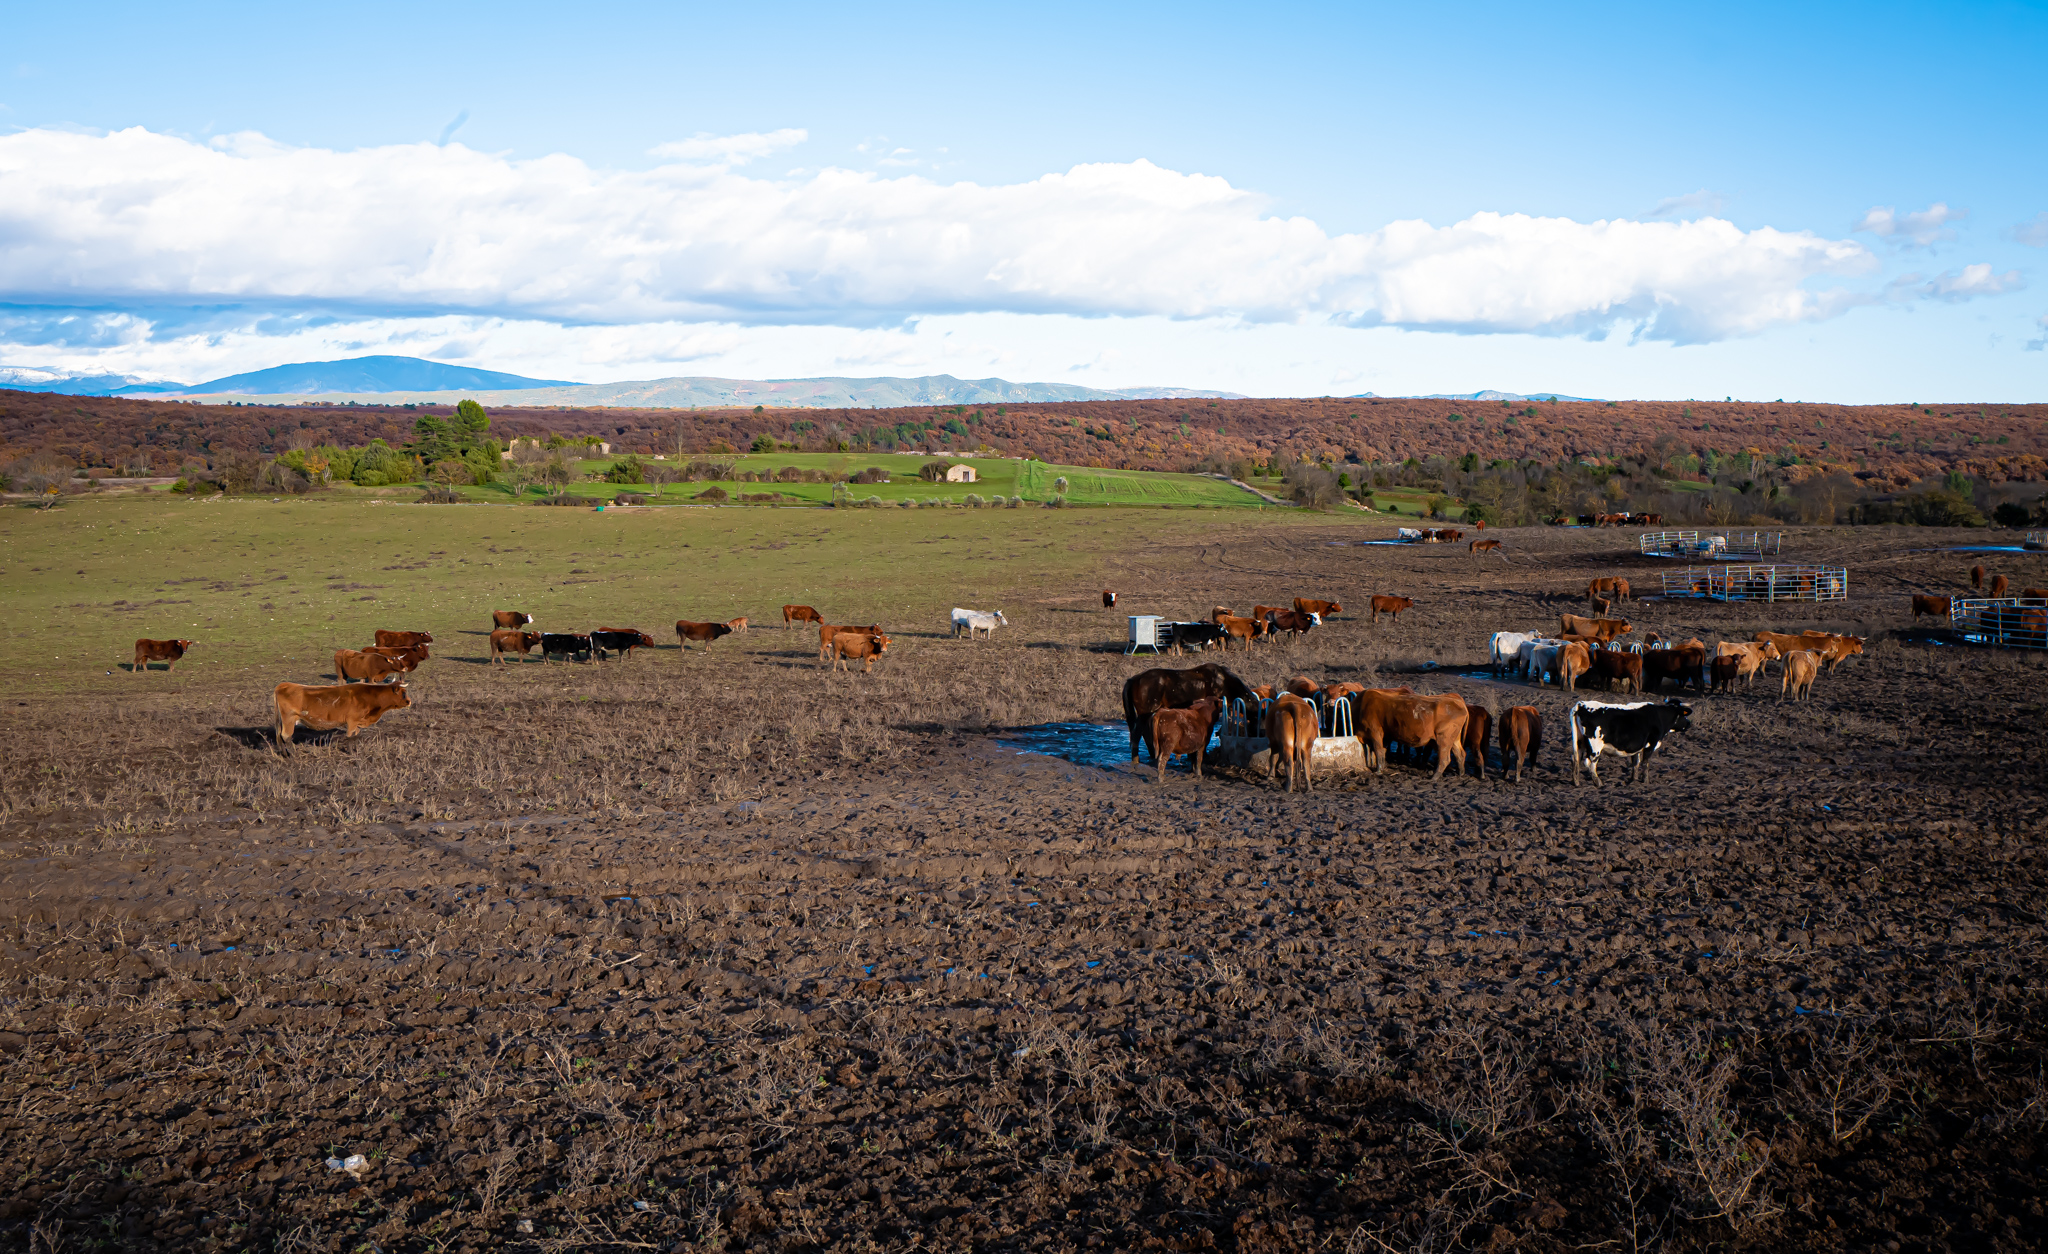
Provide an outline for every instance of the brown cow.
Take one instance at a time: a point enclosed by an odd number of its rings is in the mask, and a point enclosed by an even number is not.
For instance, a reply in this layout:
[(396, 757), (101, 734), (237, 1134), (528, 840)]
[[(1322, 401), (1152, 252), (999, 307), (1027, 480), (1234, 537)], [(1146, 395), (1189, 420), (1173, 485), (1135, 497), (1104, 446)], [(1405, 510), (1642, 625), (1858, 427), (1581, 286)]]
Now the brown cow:
[(1630, 691), (1640, 693), (1642, 684), (1642, 658), (1640, 654), (1621, 650), (1601, 649), (1591, 655), (1592, 675), (1602, 680), (1604, 689), (1611, 692), (1617, 683), (1625, 683)]
[(1577, 680), (1592, 669), (1591, 654), (1588, 644), (1575, 641), (1563, 643), (1558, 655), (1557, 662), (1560, 687), (1567, 692), (1575, 692)]
[(1315, 681), (1305, 676), (1298, 676), (1285, 685), (1285, 690), (1296, 696), (1306, 699), (1312, 697), (1318, 692), (1322, 690), (1320, 685)]
[(877, 634), (882, 630), (877, 623), (864, 626), (852, 626), (819, 624), (819, 661), (824, 662), (832, 655), (832, 639), (841, 632), (851, 632), (861, 634)]
[(747, 616), (740, 616), (728, 621), (725, 625), (735, 633), (746, 632), (749, 628), (749, 622)]
[(890, 641), (885, 634), (877, 632), (872, 634), (842, 633), (833, 637), (833, 650), (836, 669), (846, 669), (847, 659), (865, 660), (863, 674), (871, 673), (875, 659), (885, 654)]
[(382, 680), (386, 676), (394, 677), (413, 669), (403, 662), (379, 655), (346, 649), (335, 651), (333, 658), (335, 677), (342, 682)]
[(1609, 613), (1613, 603), (1607, 599), (1595, 596), (1589, 601), (1595, 617), (1603, 617)]
[(1519, 784), (1524, 767), (1533, 765), (1540, 745), (1542, 724), (1540, 711), (1534, 706), (1516, 706), (1507, 710), (1500, 716), (1498, 736), (1502, 771), (1507, 772), (1512, 753), (1513, 759), (1513, 781)]
[(1990, 582), (1989, 595), (1993, 598), (2003, 598), (2007, 596), (2010, 585), (2008, 577), (2003, 574), (1992, 575)]
[(1804, 699), (1810, 695), (1810, 689), (1819, 670), (1820, 656), (1816, 651), (1800, 650), (1785, 655), (1784, 679), (1781, 683), (1781, 703), (1785, 698), (1787, 691), (1791, 692), (1795, 701)]
[(1385, 690), (1369, 689), (1353, 696), (1354, 726), (1367, 747), (1368, 764), (1376, 774), (1385, 769), (1385, 743), (1390, 739), (1417, 749), (1434, 743), (1440, 755), (1435, 776), (1438, 780), (1455, 758), (1460, 776), (1464, 770), (1464, 732), (1469, 716), (1463, 699), (1454, 694), (1415, 696)]
[(1950, 614), (1950, 600), (1944, 596), (1921, 594), (1913, 594), (1911, 599), (1914, 620), (1924, 615), (1931, 615), (1948, 618)]
[(1804, 646), (1820, 653), (1825, 671), (1832, 673), (1845, 657), (1862, 654), (1864, 640), (1857, 637), (1808, 631), (1801, 638), (1812, 643)]
[(786, 629), (794, 622), (824, 622), (822, 616), (812, 607), (801, 605), (786, 605), (781, 608)]
[(495, 628), (502, 630), (520, 629), (534, 621), (531, 615), (521, 611), (493, 611), (492, 617)]
[(542, 633), (511, 630), (495, 630), (490, 635), (490, 659), (493, 664), (502, 664), (506, 653), (516, 653), (523, 658), (532, 649), (540, 645), (542, 641)]
[(2048, 588), (2030, 587), (2022, 587), (2022, 598), (2029, 600), (2048, 600)]
[(1376, 624), (1378, 616), (1383, 612), (1391, 614), (1397, 622), (1400, 613), (1413, 607), (1414, 602), (1411, 598), (1394, 596), (1373, 595), (1370, 599), (1371, 611), (1371, 622)]
[(421, 632), (376, 630), (374, 634), (374, 644), (381, 646), (404, 648), (432, 643), (433, 639), (431, 633)]
[(1342, 612), (1342, 604), (1336, 601), (1315, 600), (1297, 597), (1293, 602), (1293, 609), (1299, 614), (1314, 614), (1326, 619)]
[(167, 673), (174, 670), (175, 664), (195, 642), (181, 639), (165, 640), (137, 639), (134, 645), (134, 659), (130, 675), (142, 673), (152, 661), (165, 661)]
[(1704, 689), (1705, 679), (1703, 673), (1707, 666), (1707, 652), (1703, 644), (1695, 640), (1667, 649), (1650, 650), (1641, 655), (1643, 662), (1643, 684), (1641, 691), (1644, 695), (1655, 696), (1661, 691), (1663, 682), (1668, 678), (1677, 684), (1682, 692), (1688, 684), (1697, 689)]
[(1502, 546), (1502, 541), (1491, 539), (1480, 540), (1474, 539), (1468, 546), (1468, 553), (1473, 554), (1490, 551), (1498, 551)]
[(1615, 590), (1615, 586), (1622, 581), (1617, 577), (1598, 577), (1590, 581), (1587, 590), (1587, 595), (1590, 600), (1604, 594), (1618, 595)]
[(1255, 604), (1250, 616), (1263, 624), (1267, 621), (1269, 615), (1281, 611), (1284, 607), (1269, 605)]
[(1159, 709), (1152, 714), (1151, 739), (1158, 768), (1158, 783), (1163, 785), (1167, 758), (1181, 754), (1192, 755), (1192, 778), (1198, 782), (1201, 777), (1206, 746), (1211, 736), (1220, 704), (1216, 698), (1205, 698), (1184, 709)]
[(1974, 590), (1982, 591), (1985, 574), (1982, 564), (1972, 566), (1969, 575), (1971, 583)]
[(682, 650), (686, 655), (692, 642), (701, 643), (708, 649), (710, 643), (722, 636), (732, 634), (732, 629), (723, 623), (697, 622), (678, 620), (674, 627)]
[(411, 706), (405, 681), (365, 686), (312, 686), (283, 682), (273, 690), (276, 717), (274, 746), (289, 745), (299, 724), (318, 731), (345, 728), (347, 737), (355, 737), (361, 728), (374, 725), (386, 712)]
[(1326, 703), (1331, 703), (1344, 699), (1353, 693), (1366, 691), (1366, 686), (1360, 683), (1347, 681), (1342, 683), (1328, 686), (1320, 690)]
[(1227, 653), (1229, 643), (1233, 640), (1242, 641), (1245, 651), (1249, 652), (1252, 640), (1263, 635), (1265, 631), (1265, 624), (1259, 620), (1229, 616), (1217, 619), (1215, 625), (1222, 627), (1225, 633), (1224, 648)]
[(1468, 706), (1468, 716), (1464, 740), (1466, 751), (1479, 778), (1485, 779), (1486, 747), (1492, 728), (1492, 714), (1483, 706)]
[(1220, 623), (1225, 617), (1235, 617), (1229, 607), (1219, 605), (1212, 608), (1211, 623)]
[(1267, 775), (1272, 779), (1280, 762), (1284, 759), (1287, 766), (1287, 790), (1293, 792), (1298, 768), (1305, 791), (1312, 793), (1311, 756), (1318, 729), (1314, 706), (1290, 693), (1283, 693), (1267, 709), (1264, 731), (1268, 746)]
[(1102, 591), (1102, 603), (1104, 608), (1114, 608), (1117, 598), (1117, 594), (1115, 591), (1106, 589)]
[(1315, 615), (1289, 610), (1270, 610), (1265, 619), (1267, 635), (1271, 635), (1282, 631), (1292, 634), (1305, 634), (1315, 626), (1318, 620)]
[(418, 665), (430, 657), (430, 646), (421, 645), (410, 648), (402, 649), (383, 646), (370, 646), (358, 651), (383, 657), (402, 664), (404, 671), (409, 672), (417, 669)]
[(1560, 615), (1560, 634), (1565, 635), (1577, 635), (1590, 636), (1603, 641), (1610, 641), (1633, 630), (1632, 625), (1625, 619), (1591, 618), (1567, 613)]
[(1710, 660), (1710, 692), (1727, 693), (1731, 691), (1733, 682), (1738, 676), (1739, 669), (1743, 660), (1743, 655), (1732, 655), (1724, 654), (1716, 656)]
[(1782, 657), (1782, 652), (1777, 644), (1771, 640), (1747, 643), (1723, 641), (1716, 645), (1716, 661), (1724, 657), (1736, 659), (1735, 677), (1745, 679), (1746, 686), (1753, 683), (1757, 674), (1764, 670), (1767, 662)]

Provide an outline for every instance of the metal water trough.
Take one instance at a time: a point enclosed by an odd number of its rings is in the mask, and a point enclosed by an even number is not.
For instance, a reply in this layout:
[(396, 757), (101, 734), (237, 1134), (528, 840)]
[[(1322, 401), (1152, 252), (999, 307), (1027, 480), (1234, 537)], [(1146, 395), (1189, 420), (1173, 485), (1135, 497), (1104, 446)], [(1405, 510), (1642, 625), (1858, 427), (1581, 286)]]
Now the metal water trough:
[(1723, 601), (1802, 602), (1842, 601), (1847, 599), (1848, 579), (1846, 567), (1787, 565), (1734, 565), (1661, 572), (1663, 597), (1703, 597)]
[[(1229, 701), (1216, 747), (1209, 755), (1225, 764), (1265, 773), (1271, 756), (1267, 738), (1262, 734), (1266, 712), (1272, 702), (1259, 698), (1249, 705), (1241, 698)], [(1366, 762), (1362, 740), (1353, 732), (1350, 703), (1344, 700), (1328, 703), (1310, 698), (1317, 711), (1321, 733), (1311, 746), (1310, 773), (1315, 777), (1327, 773), (1364, 773)]]
[(1649, 556), (1729, 561), (1748, 560), (1777, 555), (1782, 549), (1783, 533), (1750, 530), (1705, 534), (1695, 531), (1658, 531), (1642, 533), (1639, 537), (1639, 553)]
[(2048, 649), (2048, 602), (2038, 598), (1980, 598), (1952, 597), (1950, 604), (1951, 626), (1968, 642), (2011, 648)]
[(2025, 534), (2022, 545), (2023, 549), (2030, 551), (2039, 551), (2048, 550), (2048, 531), (2033, 531)]

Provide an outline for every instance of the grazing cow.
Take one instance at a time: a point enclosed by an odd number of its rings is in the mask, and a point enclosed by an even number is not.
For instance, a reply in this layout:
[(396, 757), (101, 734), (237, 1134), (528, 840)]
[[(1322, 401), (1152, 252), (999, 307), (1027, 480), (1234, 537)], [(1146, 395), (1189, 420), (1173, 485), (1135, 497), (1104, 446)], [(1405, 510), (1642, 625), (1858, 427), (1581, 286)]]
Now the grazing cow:
[(1540, 711), (1534, 706), (1516, 706), (1504, 711), (1499, 720), (1498, 740), (1502, 773), (1507, 773), (1512, 754), (1514, 782), (1519, 783), (1524, 767), (1533, 766), (1537, 752), (1540, 747), (1542, 723)]
[(1141, 746), (1148, 746), (1151, 715), (1159, 709), (1186, 709), (1202, 699), (1215, 698), (1223, 710), (1231, 700), (1254, 701), (1254, 692), (1223, 665), (1209, 663), (1184, 670), (1158, 668), (1145, 671), (1128, 679), (1123, 690), (1123, 708), (1130, 740), (1131, 761), (1138, 762)]
[(493, 622), (496, 629), (507, 630), (523, 628), (534, 621), (532, 616), (523, 612), (499, 610), (492, 613)]
[(1704, 687), (1703, 673), (1708, 663), (1704, 644), (1689, 642), (1669, 649), (1650, 650), (1640, 656), (1643, 662), (1643, 682), (1641, 691), (1647, 695), (1658, 695), (1666, 678), (1676, 682), (1682, 692), (1688, 684), (1701, 691)]
[(1915, 620), (1924, 615), (1939, 616), (1948, 619), (1950, 612), (1950, 600), (1944, 596), (1921, 594), (1912, 594), (1912, 615)]
[(1225, 634), (1223, 645), (1226, 652), (1232, 640), (1241, 641), (1245, 651), (1249, 653), (1252, 640), (1264, 636), (1266, 629), (1265, 624), (1257, 619), (1227, 616), (1218, 620), (1214, 625), (1222, 629)]
[(833, 637), (832, 646), (835, 659), (835, 669), (846, 669), (847, 659), (864, 660), (863, 674), (871, 673), (876, 658), (885, 654), (890, 641), (886, 635), (878, 632), (870, 634), (843, 632)]
[(749, 620), (745, 615), (727, 621), (726, 625), (734, 633), (742, 633), (749, 630)]
[(1744, 679), (1746, 684), (1753, 684), (1756, 675), (1764, 669), (1767, 662), (1782, 657), (1780, 647), (1772, 640), (1766, 641), (1745, 643), (1722, 641), (1716, 647), (1716, 661), (1722, 658), (1734, 658), (1736, 663), (1735, 677)]
[(1284, 690), (1304, 699), (1310, 698), (1323, 689), (1317, 682), (1305, 676), (1298, 676), (1286, 684)]
[(1425, 538), (1422, 529), (1401, 527), (1397, 529), (1397, 540), (1405, 542), (1420, 542)]
[(332, 655), (335, 677), (344, 684), (354, 681), (378, 681), (387, 676), (395, 677), (413, 668), (403, 662), (378, 655), (343, 648)]
[(551, 656), (560, 655), (571, 658), (580, 653), (588, 655), (592, 649), (590, 636), (583, 633), (542, 633), (541, 653), (543, 663), (547, 664)]
[(167, 673), (174, 670), (175, 664), (196, 641), (179, 639), (164, 640), (139, 639), (134, 642), (134, 658), (130, 676), (144, 672), (149, 663), (155, 661), (165, 661)]
[(1104, 589), (1101, 594), (1102, 596), (1102, 603), (1104, 608), (1114, 608), (1117, 598), (1117, 592)]
[(1599, 597), (1592, 597), (1590, 603), (1593, 612), (1596, 617), (1604, 617), (1611, 610), (1612, 602), (1607, 599)]
[(1468, 706), (1468, 715), (1464, 741), (1467, 754), (1479, 778), (1485, 779), (1486, 747), (1492, 728), (1492, 715), (1486, 708), (1478, 706)]
[(1611, 692), (1617, 683), (1625, 684), (1631, 691), (1639, 694), (1642, 690), (1643, 676), (1642, 656), (1638, 653), (1613, 649), (1602, 649), (1592, 654), (1592, 675), (1602, 680), (1604, 690)]
[(1990, 582), (1989, 595), (1993, 598), (2003, 598), (2007, 596), (2010, 585), (2008, 577), (2002, 574), (1992, 575)]
[(1154, 747), (1158, 773), (1158, 783), (1163, 785), (1167, 762), (1170, 757), (1183, 754), (1192, 755), (1192, 779), (1200, 781), (1206, 747), (1211, 737), (1221, 703), (1217, 698), (1206, 698), (1185, 709), (1160, 709), (1153, 712), (1149, 738)]
[(1274, 685), (1268, 684), (1249, 689), (1251, 693), (1263, 701), (1272, 701), (1277, 695), (1277, 691)]
[(1320, 617), (1315, 614), (1304, 614), (1290, 609), (1269, 611), (1265, 618), (1267, 635), (1283, 631), (1293, 634), (1305, 634), (1320, 623)]
[(2048, 588), (2030, 587), (2022, 587), (2021, 596), (2023, 600), (2048, 600)]
[(850, 626), (819, 624), (819, 661), (824, 662), (832, 656), (832, 639), (842, 632), (850, 632), (862, 634), (877, 634), (882, 631), (878, 623), (864, 626)]
[(281, 682), (274, 690), (275, 732), (273, 747), (290, 745), (297, 727), (302, 724), (312, 730), (346, 729), (346, 736), (353, 738), (364, 727), (374, 725), (385, 713), (411, 705), (404, 680), (359, 687), (345, 685), (315, 686)]
[(823, 618), (815, 608), (803, 605), (786, 605), (781, 608), (786, 630), (794, 622), (822, 622)]
[(1292, 607), (1297, 613), (1315, 615), (1319, 620), (1326, 619), (1342, 612), (1342, 605), (1336, 601), (1313, 600), (1299, 597), (1294, 599)]
[(1625, 619), (1591, 618), (1567, 613), (1560, 615), (1560, 633), (1564, 635), (1582, 635), (1596, 638), (1602, 641), (1610, 641), (1633, 630), (1632, 625)]
[(1319, 689), (1326, 705), (1340, 701), (1354, 693), (1366, 691), (1366, 685), (1348, 681)]
[(1785, 655), (1784, 679), (1781, 683), (1781, 704), (1789, 690), (1795, 701), (1806, 699), (1810, 694), (1810, 689), (1820, 665), (1820, 654), (1810, 650), (1799, 650)]
[(1724, 654), (1712, 658), (1710, 664), (1711, 681), (1708, 691), (1725, 694), (1731, 691), (1733, 682), (1738, 676), (1739, 668), (1743, 659), (1742, 655), (1730, 655)]
[(374, 633), (374, 644), (381, 646), (404, 648), (432, 643), (433, 639), (431, 633), (421, 632), (377, 630)]
[(495, 664), (502, 664), (506, 653), (516, 653), (523, 658), (533, 648), (542, 643), (542, 633), (511, 630), (496, 630), (490, 634), (490, 661)]
[(1520, 652), (1525, 643), (1543, 638), (1540, 633), (1497, 632), (1491, 637), (1489, 648), (1492, 673), (1497, 679), (1505, 669), (1520, 669), (1525, 661)]
[(1985, 571), (1982, 564), (1973, 565), (1969, 573), (1971, 584), (1974, 590), (1981, 591), (1984, 583)]
[(600, 627), (590, 634), (595, 661), (603, 662), (606, 651), (619, 652), (630, 658), (632, 650), (638, 647), (655, 647), (655, 641), (651, 636), (635, 628)]
[(1419, 696), (1386, 690), (1369, 689), (1348, 698), (1353, 704), (1354, 726), (1367, 748), (1368, 764), (1376, 774), (1384, 769), (1386, 744), (1390, 739), (1418, 750), (1434, 743), (1439, 755), (1435, 778), (1439, 778), (1454, 759), (1461, 777), (1464, 771), (1464, 734), (1469, 714), (1462, 698), (1454, 694)]
[(401, 673), (409, 673), (417, 669), (422, 662), (429, 658), (429, 646), (421, 646), (411, 649), (395, 649), (379, 646), (370, 646), (357, 652), (384, 658), (397, 666)]
[(1371, 614), (1371, 622), (1376, 624), (1378, 616), (1383, 612), (1392, 615), (1397, 622), (1399, 614), (1413, 606), (1415, 601), (1407, 597), (1374, 595), (1370, 598)]
[[(679, 619), (674, 625), (681, 649), (687, 653), (692, 642), (700, 643), (708, 649), (709, 645), (718, 638), (732, 633), (732, 629), (725, 623), (695, 622)], [(814, 618), (806, 621), (821, 621)]]
[(1213, 607), (1210, 622), (1219, 623), (1225, 618), (1235, 616), (1229, 607), (1219, 605)]
[(1284, 759), (1287, 767), (1287, 791), (1293, 792), (1298, 769), (1305, 792), (1313, 792), (1310, 770), (1313, 744), (1317, 737), (1318, 723), (1314, 707), (1291, 693), (1282, 693), (1267, 709), (1264, 731), (1268, 746), (1267, 771), (1269, 779), (1273, 778), (1280, 762)]
[[(1482, 552), (1496, 551), (1502, 548), (1502, 541), (1491, 539), (1480, 540), (1474, 539), (1468, 546), (1468, 553), (1475, 555)], [(1501, 554), (1504, 561), (1506, 555)]]
[(1631, 773), (1647, 781), (1648, 757), (1659, 751), (1664, 741), (1677, 732), (1690, 730), (1690, 706), (1673, 698), (1660, 704), (1647, 701), (1623, 704), (1584, 702), (1574, 705), (1569, 715), (1569, 734), (1572, 750), (1574, 786), (1578, 785), (1582, 765), (1598, 786), (1597, 759), (1609, 751), (1631, 759)]
[(978, 632), (984, 632), (991, 640), (996, 627), (1009, 625), (1002, 611), (983, 611), (954, 607), (951, 611), (951, 621), (952, 635), (957, 638), (964, 629), (971, 640)]

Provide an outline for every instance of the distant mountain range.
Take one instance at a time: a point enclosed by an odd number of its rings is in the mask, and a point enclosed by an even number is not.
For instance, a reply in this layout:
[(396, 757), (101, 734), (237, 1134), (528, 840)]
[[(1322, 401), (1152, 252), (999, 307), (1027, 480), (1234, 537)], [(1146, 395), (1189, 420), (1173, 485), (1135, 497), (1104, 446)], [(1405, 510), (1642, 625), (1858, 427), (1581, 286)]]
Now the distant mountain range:
[(411, 357), (371, 356), (337, 361), (289, 364), (188, 385), (112, 374), (88, 374), (41, 367), (0, 367), (0, 388), (88, 395), (173, 397), (249, 403), (289, 403), (296, 400), (382, 404), (413, 402), (448, 403), (471, 397), (485, 404), (540, 406), (724, 407), (885, 408), (912, 406), (1145, 399), (1243, 399), (1238, 393), (1165, 387), (1100, 389), (1050, 383), (1015, 383), (1001, 379), (961, 380), (949, 375), (865, 378), (835, 377), (771, 380), (683, 377), (591, 385), (452, 366)]
[[(1431, 394), (1420, 396), (1409, 396), (1401, 399), (1445, 399), (1450, 400), (1526, 402), (1548, 400), (1586, 402), (1603, 402), (1606, 398), (1592, 398), (1542, 392), (1523, 394), (1490, 390), (1459, 394)], [(1377, 398), (1375, 393), (1356, 394), (1352, 399)]]

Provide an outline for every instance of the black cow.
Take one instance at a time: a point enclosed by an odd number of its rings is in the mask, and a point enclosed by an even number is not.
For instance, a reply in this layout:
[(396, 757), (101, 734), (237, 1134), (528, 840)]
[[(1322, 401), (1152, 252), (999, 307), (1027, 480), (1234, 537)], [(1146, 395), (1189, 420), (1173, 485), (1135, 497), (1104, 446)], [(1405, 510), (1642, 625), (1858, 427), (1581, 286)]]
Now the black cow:
[(1256, 701), (1247, 685), (1221, 664), (1210, 663), (1185, 670), (1151, 669), (1134, 676), (1125, 683), (1123, 695), (1123, 706), (1130, 739), (1131, 761), (1138, 762), (1141, 744), (1151, 752), (1150, 731), (1153, 712), (1162, 709), (1187, 709), (1203, 698), (1216, 698), (1222, 710), (1230, 700)]
[(1632, 777), (1647, 781), (1648, 755), (1658, 752), (1664, 740), (1676, 732), (1689, 730), (1691, 706), (1672, 697), (1661, 704), (1646, 702), (1619, 704), (1580, 702), (1570, 712), (1570, 732), (1575, 786), (1578, 782), (1581, 763), (1598, 785), (1597, 758), (1607, 751), (1631, 758)]
[(591, 638), (588, 634), (572, 633), (541, 633), (543, 660), (545, 664), (551, 655), (562, 655), (572, 657), (578, 654), (590, 654), (592, 646)]
[(1172, 641), (1175, 648), (1200, 649), (1227, 640), (1227, 633), (1221, 625), (1214, 623), (1190, 622), (1172, 624)]
[(622, 653), (629, 657), (632, 649), (639, 647), (654, 648), (655, 642), (652, 637), (636, 629), (600, 628), (590, 633), (589, 640), (595, 651), (595, 660), (602, 661), (607, 651)]

